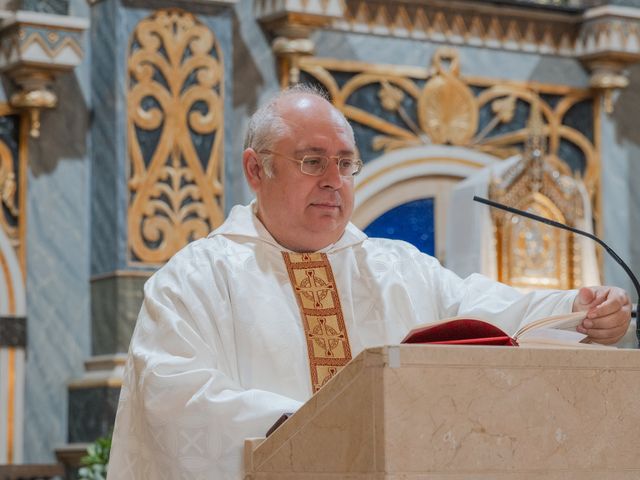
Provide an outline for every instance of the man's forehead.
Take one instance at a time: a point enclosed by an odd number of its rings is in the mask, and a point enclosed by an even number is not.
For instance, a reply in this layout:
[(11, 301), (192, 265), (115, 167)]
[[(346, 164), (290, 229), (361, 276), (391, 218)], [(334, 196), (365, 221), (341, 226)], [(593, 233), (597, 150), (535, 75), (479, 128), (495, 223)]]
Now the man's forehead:
[(295, 93), (281, 98), (278, 104), (279, 116), (287, 130), (279, 132), (276, 144), (285, 143), (290, 150), (292, 141), (294, 145), (293, 149), (297, 152), (328, 150), (329, 146), (336, 147), (336, 141), (343, 146), (339, 148), (342, 153), (355, 150), (353, 135), (350, 126), (340, 111), (324, 98), (314, 95), (303, 93)]
[(345, 118), (337, 108), (329, 102), (321, 97), (315, 95), (305, 94), (291, 94), (281, 99), (278, 105), (278, 109), (281, 117), (284, 121), (294, 127), (298, 125), (300, 121), (306, 120), (315, 122), (328, 121), (334, 124), (336, 130), (340, 131), (344, 130), (349, 131)]
[(292, 95), (292, 102), (293, 106), (297, 109), (303, 110), (308, 108), (312, 108), (314, 104), (324, 103), (323, 99), (313, 96), (306, 94), (301, 94), (299, 95)]
[(331, 103), (321, 97), (314, 95), (302, 93), (295, 93), (286, 95), (279, 100), (277, 105), (282, 115), (289, 115), (297, 113), (303, 114), (310, 112), (319, 112), (323, 111), (327, 112), (335, 108)]

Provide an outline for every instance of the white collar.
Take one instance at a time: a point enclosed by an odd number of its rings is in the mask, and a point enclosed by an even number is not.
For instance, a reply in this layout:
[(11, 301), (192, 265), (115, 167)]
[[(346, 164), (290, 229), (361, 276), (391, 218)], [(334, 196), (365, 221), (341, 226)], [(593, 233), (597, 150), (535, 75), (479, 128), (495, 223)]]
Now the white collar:
[[(210, 233), (208, 237), (213, 237), (217, 235), (246, 237), (256, 239), (269, 244), (281, 250), (290, 251), (279, 244), (272, 236), (256, 215), (257, 202), (254, 200), (248, 205), (238, 205), (234, 206), (225, 222), (218, 228)], [(327, 253), (331, 253), (363, 242), (368, 236), (350, 222), (346, 226), (345, 231), (338, 241), (325, 247), (317, 252)]]

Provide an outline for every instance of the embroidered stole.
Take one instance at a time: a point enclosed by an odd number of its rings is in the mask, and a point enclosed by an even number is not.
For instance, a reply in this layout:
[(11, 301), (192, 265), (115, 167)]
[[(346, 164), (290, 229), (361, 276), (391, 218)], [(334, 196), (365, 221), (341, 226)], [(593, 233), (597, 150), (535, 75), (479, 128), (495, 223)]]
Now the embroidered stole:
[(296, 253), (282, 252), (292, 286), (301, 314), (305, 332), (313, 393), (317, 392), (323, 385), (351, 360), (351, 352), (343, 314), (330, 263), (325, 253)]

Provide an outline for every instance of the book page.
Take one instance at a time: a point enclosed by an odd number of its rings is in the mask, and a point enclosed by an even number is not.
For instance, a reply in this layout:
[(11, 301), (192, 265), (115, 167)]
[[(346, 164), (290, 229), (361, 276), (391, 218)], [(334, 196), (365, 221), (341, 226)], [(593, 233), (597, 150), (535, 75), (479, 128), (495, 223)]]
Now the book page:
[(519, 339), (519, 346), (527, 348), (559, 348), (616, 349), (617, 347), (608, 345), (604, 345), (587, 341), (587, 335), (576, 332), (571, 332), (566, 330), (550, 329), (535, 329)]
[(566, 330), (575, 332), (576, 328), (586, 316), (586, 312), (572, 312), (572, 313), (557, 315), (537, 320), (523, 326), (515, 333), (514, 338), (517, 340), (528, 332), (531, 331), (541, 329)]
[(519, 344), (534, 343), (532, 342), (543, 343), (547, 343), (556, 344), (560, 343), (565, 344), (576, 344), (587, 338), (587, 335), (574, 331), (560, 329), (546, 328), (537, 328), (528, 331), (521, 335), (517, 340)]

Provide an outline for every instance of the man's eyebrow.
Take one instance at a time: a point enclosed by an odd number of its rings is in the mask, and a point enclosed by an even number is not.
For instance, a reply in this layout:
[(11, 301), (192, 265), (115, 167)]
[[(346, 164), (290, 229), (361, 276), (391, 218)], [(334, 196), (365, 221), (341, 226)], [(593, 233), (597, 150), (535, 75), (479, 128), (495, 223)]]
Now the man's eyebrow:
[[(294, 155), (301, 156), (311, 154), (327, 155), (327, 151), (325, 148), (317, 147), (309, 147), (307, 148), (299, 149), (294, 152)], [(342, 156), (355, 156), (355, 151), (352, 149), (343, 149), (336, 154)]]

